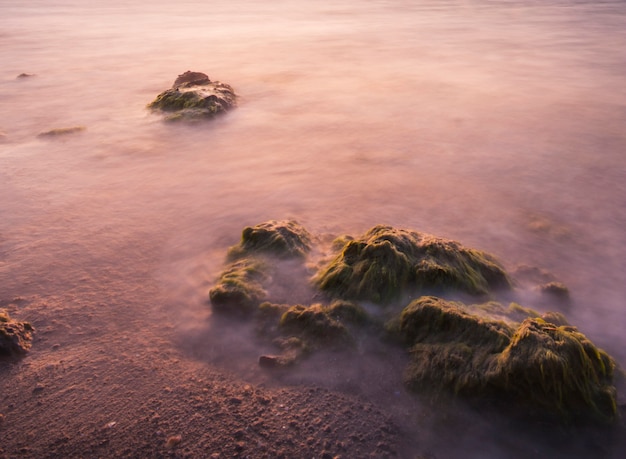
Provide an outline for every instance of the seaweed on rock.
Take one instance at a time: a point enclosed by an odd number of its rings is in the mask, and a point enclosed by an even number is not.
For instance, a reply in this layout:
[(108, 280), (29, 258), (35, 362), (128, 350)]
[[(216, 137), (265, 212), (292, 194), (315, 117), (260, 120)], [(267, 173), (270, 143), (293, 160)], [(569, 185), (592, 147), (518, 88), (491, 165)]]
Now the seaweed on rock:
[(531, 318), (524, 321), (515, 332), (510, 343), (498, 357), (489, 372), (491, 384), (539, 409), (553, 411), (567, 418), (594, 418), (601, 421), (610, 422), (614, 421), (617, 415), (616, 393), (612, 381), (615, 363), (610, 356), (598, 348), (573, 326), (558, 326), (539, 318)]
[(295, 221), (269, 221), (252, 227), (247, 227), (243, 230), (241, 240), (239, 244), (230, 248), (228, 256), (231, 263), (221, 274), (215, 287), (210, 290), (209, 297), (214, 310), (218, 312), (230, 312), (241, 313), (249, 315), (255, 312), (257, 308), (268, 296), (264, 286), (270, 279), (273, 268), (270, 258), (297, 258), (302, 257), (310, 250), (311, 238), (308, 232)]
[(342, 322), (333, 316), (330, 308), (319, 304), (315, 304), (310, 306), (296, 305), (288, 309), (280, 318), (280, 327), (282, 332), (286, 334), (302, 337), (307, 344), (307, 348), (314, 348), (340, 346), (350, 345), (352, 342), (352, 338), (347, 327)]
[(30, 349), (32, 336), (34, 329), (30, 323), (26, 322), (17, 322), (11, 319), (6, 311), (0, 309), (0, 357), (9, 357), (13, 358), (21, 356)]
[(252, 259), (245, 259), (236, 261), (225, 270), (221, 275), (216, 286), (211, 289), (209, 293), (209, 297), (213, 308), (216, 312), (240, 314), (249, 314), (255, 311), (257, 307), (265, 298), (267, 293), (263, 288), (263, 281), (268, 277), (265, 273), (265, 266), (262, 262)]
[(317, 274), (314, 281), (320, 289), (335, 297), (371, 301), (377, 303), (388, 303), (399, 298), (404, 291), (423, 292), (458, 291), (474, 295), (488, 294), (493, 289), (510, 288), (511, 284), (504, 270), (492, 256), (480, 251), (466, 248), (457, 242), (438, 238), (421, 233), (380, 225), (372, 228), (361, 237), (356, 239), (345, 238), (345, 243), (339, 254), (324, 268)]
[(481, 397), (499, 396), (537, 413), (556, 415), (566, 420), (589, 419), (611, 422), (617, 417), (615, 389), (612, 380), (615, 363), (606, 353), (595, 346), (574, 327), (551, 323), (544, 319), (560, 322), (565, 320), (561, 314), (544, 315), (545, 319), (536, 317), (525, 318), (521, 324), (487, 319), (472, 313), (462, 304), (431, 297), (423, 297), (412, 302), (401, 314), (398, 329), (410, 349), (412, 359), (405, 373), (406, 386), (414, 390), (437, 387), (459, 394)]
[(361, 342), (362, 333), (379, 332), (385, 320), (388, 337), (408, 350), (411, 359), (405, 371), (405, 384), (412, 390), (450, 392), (483, 402), (492, 401), (516, 407), (516, 412), (566, 420), (598, 420), (609, 423), (617, 419), (616, 392), (613, 382), (615, 363), (606, 353), (595, 346), (560, 313), (542, 313), (515, 303), (504, 305), (494, 300), (470, 305), (433, 296), (422, 296), (412, 301), (398, 314), (393, 306), (370, 316), (359, 302), (390, 303), (409, 294), (428, 292), (461, 293), (483, 296), (497, 289), (512, 287), (507, 275), (491, 255), (463, 247), (458, 243), (415, 232), (377, 225), (359, 238), (344, 237), (336, 241), (337, 254), (334, 260), (317, 274), (312, 282), (331, 299), (326, 304), (276, 304), (265, 301), (276, 284), (272, 278), (282, 274), (278, 264), (302, 264), (312, 248), (313, 237), (295, 221), (269, 221), (243, 230), (240, 243), (229, 250), (229, 265), (209, 294), (215, 312), (234, 312), (253, 317), (259, 336), (274, 343), (279, 350), (276, 355), (261, 355), (258, 363), (265, 368), (284, 368), (295, 364), (312, 352), (322, 349), (338, 350), (351, 349)]
[(237, 259), (241, 257), (259, 254), (267, 254), (282, 258), (304, 257), (310, 251), (312, 238), (309, 232), (296, 221), (280, 221), (273, 220), (253, 226), (244, 228), (239, 245), (232, 247), (229, 251), (229, 257), (232, 259)]
[(217, 115), (221, 114), (234, 107), (236, 103), (236, 96), (232, 87), (226, 84), (215, 81), (211, 81), (205, 73), (187, 71), (177, 78), (172, 88), (160, 93), (153, 102), (148, 105), (148, 109), (165, 112), (167, 121), (188, 120), (207, 118), (212, 118)]

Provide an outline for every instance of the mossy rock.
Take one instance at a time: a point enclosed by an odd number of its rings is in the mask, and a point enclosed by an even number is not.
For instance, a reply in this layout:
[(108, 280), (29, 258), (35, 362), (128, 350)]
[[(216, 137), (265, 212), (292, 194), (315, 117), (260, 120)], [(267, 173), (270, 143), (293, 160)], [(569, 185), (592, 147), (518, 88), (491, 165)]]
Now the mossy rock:
[[(552, 313), (539, 317), (526, 318), (520, 323), (490, 319), (484, 316), (485, 308), (479, 308), (480, 314), (474, 314), (475, 308), (433, 297), (423, 297), (414, 301), (402, 311), (396, 328), (409, 347), (411, 361), (405, 372), (405, 382), (410, 389), (418, 391), (438, 389), (478, 398), (506, 400), (534, 414), (560, 417), (565, 420), (588, 420), (613, 422), (617, 415), (615, 390), (612, 380), (615, 363), (606, 353), (595, 346), (574, 327), (556, 324), (566, 321), (562, 314)], [(490, 304), (488, 308), (500, 313), (496, 304)], [(526, 310), (530, 315), (535, 311)]]
[(227, 111), (235, 106), (237, 96), (231, 86), (216, 81), (212, 82), (206, 74), (199, 72), (192, 72), (188, 71), (178, 76), (172, 88), (165, 91), (158, 95), (155, 100), (148, 105), (150, 110), (165, 112), (167, 121), (194, 120), (206, 118), (212, 118)]
[(458, 302), (447, 301), (431, 296), (425, 296), (411, 302), (401, 313), (399, 329), (405, 342), (410, 344), (419, 343), (431, 343), (462, 342), (472, 346), (486, 347), (491, 352), (501, 352), (509, 343), (514, 331), (513, 327), (503, 321), (486, 319), (467, 311), (466, 306)]
[(342, 347), (353, 345), (353, 339), (347, 327), (337, 318), (333, 316), (329, 307), (319, 304), (315, 304), (310, 306), (296, 305), (290, 308), (281, 316), (279, 324), (281, 332), (286, 335), (296, 336), (304, 341), (308, 349)]
[(17, 322), (12, 320), (6, 311), (0, 309), (0, 356), (13, 358), (22, 356), (30, 349), (32, 336), (34, 329), (30, 323), (26, 322)]
[(271, 255), (281, 258), (302, 258), (310, 251), (311, 247), (312, 238), (310, 234), (305, 228), (295, 221), (277, 221), (273, 220), (251, 227), (247, 227), (243, 230), (240, 243), (229, 250), (229, 259), (237, 259), (241, 257), (260, 254)]
[(493, 256), (480, 251), (466, 248), (457, 242), (438, 238), (417, 232), (379, 225), (371, 229), (360, 238), (354, 239), (343, 237), (345, 242), (339, 254), (315, 276), (314, 282), (323, 291), (335, 297), (370, 301), (384, 304), (400, 298), (403, 293), (433, 293), (462, 292), (474, 295), (484, 295), (495, 289), (509, 289), (511, 284), (507, 274)]
[(210, 290), (209, 297), (214, 311), (221, 313), (241, 314), (248, 315), (254, 312), (259, 305), (266, 297), (267, 293), (263, 288), (263, 281), (267, 278), (265, 265), (260, 261), (253, 259), (242, 259), (235, 262), (224, 271), (220, 276), (217, 285)]
[(615, 364), (610, 356), (598, 348), (573, 326), (558, 326), (539, 318), (524, 320), (513, 336), (510, 343), (498, 357), (490, 371), (489, 383), (506, 393), (512, 395), (537, 409), (554, 411), (569, 419), (590, 418), (606, 422), (613, 422), (617, 416), (616, 392), (612, 382)]

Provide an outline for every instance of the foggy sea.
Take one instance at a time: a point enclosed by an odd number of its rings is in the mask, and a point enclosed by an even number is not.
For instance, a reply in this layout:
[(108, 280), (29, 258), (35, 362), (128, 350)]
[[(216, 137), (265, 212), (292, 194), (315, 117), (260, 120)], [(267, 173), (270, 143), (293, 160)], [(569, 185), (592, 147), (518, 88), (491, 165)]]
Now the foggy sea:
[[(238, 242), (242, 228), (271, 219), (296, 219), (313, 233), (322, 235), (359, 234), (380, 223), (439, 235), (494, 254), (509, 271), (525, 264), (547, 270), (568, 287), (573, 301), (566, 317), (593, 341), (626, 366), (626, 3), (622, 1), (540, 0), (366, 1), (241, 1), (0, 0), (0, 306), (15, 298), (40, 299), (69, 323), (76, 319), (83, 333), (59, 339), (75, 346), (103, 330), (82, 322), (85, 313), (113, 334), (131, 324), (149, 327), (164, 319), (182, 331), (211, 318), (206, 291), (222, 268), (227, 248)], [(186, 70), (206, 72), (211, 79), (231, 84), (240, 97), (237, 109), (203, 124), (168, 124), (144, 107)], [(54, 323), (40, 320), (36, 308), (11, 310), (11, 315), (53, 329)], [(44, 138), (41, 132), (81, 126), (84, 131)]]

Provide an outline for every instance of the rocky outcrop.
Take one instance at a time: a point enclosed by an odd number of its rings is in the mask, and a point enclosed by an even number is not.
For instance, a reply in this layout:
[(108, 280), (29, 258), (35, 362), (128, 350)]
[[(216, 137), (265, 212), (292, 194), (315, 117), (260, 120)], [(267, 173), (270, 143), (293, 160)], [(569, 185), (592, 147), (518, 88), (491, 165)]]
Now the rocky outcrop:
[(177, 77), (172, 87), (158, 95), (155, 100), (148, 105), (149, 109), (163, 113), (167, 121), (186, 120), (194, 120), (212, 118), (227, 111), (235, 106), (237, 97), (232, 87), (226, 84), (210, 80), (205, 73), (187, 71)]
[(6, 311), (0, 309), (0, 357), (18, 357), (23, 355), (30, 349), (31, 343), (30, 343), (34, 329), (30, 323), (26, 322), (17, 322), (11, 319)]

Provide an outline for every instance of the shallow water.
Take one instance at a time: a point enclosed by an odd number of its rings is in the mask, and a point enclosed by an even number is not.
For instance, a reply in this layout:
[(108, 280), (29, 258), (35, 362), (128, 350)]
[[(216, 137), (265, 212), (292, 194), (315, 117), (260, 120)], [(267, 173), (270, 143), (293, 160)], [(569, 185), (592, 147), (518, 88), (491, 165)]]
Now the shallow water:
[[(510, 269), (521, 263), (546, 268), (569, 287), (574, 301), (567, 317), (593, 340), (625, 363), (626, 239), (626, 129), (626, 3), (622, 1), (440, 1), (312, 2), (192, 1), (169, 2), (73, 1), (4, 1), (0, 3), (0, 281), (5, 298), (23, 295), (62, 296), (72, 292), (78, 303), (136, 301), (161, 295), (180, 307), (181, 321), (202, 316), (207, 285), (220, 269), (225, 249), (237, 241), (242, 228), (269, 219), (296, 218), (314, 233), (359, 234), (375, 224), (384, 223), (436, 234), (494, 253)], [(207, 125), (166, 125), (144, 107), (185, 70), (202, 71), (233, 86), (241, 98), (237, 110)], [(41, 131), (85, 125), (86, 131), (53, 138), (36, 137)], [(23, 71), (34, 76), (16, 79)]]

